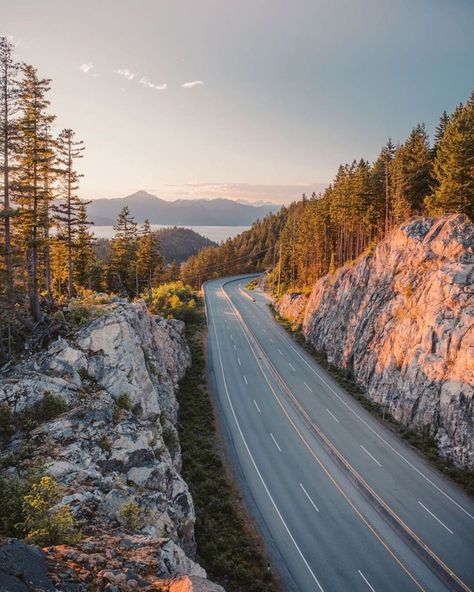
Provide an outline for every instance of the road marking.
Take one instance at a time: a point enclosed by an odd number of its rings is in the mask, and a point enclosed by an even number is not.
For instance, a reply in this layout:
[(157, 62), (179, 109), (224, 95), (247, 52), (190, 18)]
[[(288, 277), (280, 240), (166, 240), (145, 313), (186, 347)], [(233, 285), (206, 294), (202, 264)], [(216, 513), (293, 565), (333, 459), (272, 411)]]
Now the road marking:
[(285, 333), (283, 333), (285, 339), (290, 347), (300, 358), (307, 366), (328, 388), (343, 404), (352, 414), (356, 417), (378, 438), (393, 452), (439, 492), (469, 517), (474, 520), (474, 515), (472, 514), (456, 501), (447, 493), (437, 485), (426, 475), (414, 465), (402, 454), (395, 448), (365, 420), (352, 407), (344, 398), (340, 396), (334, 388), (324, 378), (305, 358), (293, 345), (289, 336)]
[(237, 360), (240, 367), (241, 365), (241, 361), (239, 357), (237, 357)]
[(273, 339), (270, 338), (270, 343), (273, 344), (274, 343)]
[(283, 452), (282, 451), (275, 438), (271, 432), (270, 435), (273, 441), (279, 452)]
[(247, 379), (245, 375), (243, 375), (244, 380), (246, 385), (248, 385), (248, 383)]
[(372, 592), (375, 592), (375, 590), (372, 586), (368, 581), (364, 575), (359, 569), (358, 572), (364, 581)]
[(425, 509), (426, 513), (427, 512), (439, 523), (449, 532), (452, 534), (454, 534), (452, 530), (451, 530), (434, 514), (420, 501), (417, 502)]
[(213, 315), (211, 311), (211, 316), (213, 323), (214, 334), (215, 336), (219, 359), (219, 363), (226, 395), (236, 426), (253, 466), (277, 514), (293, 544), (311, 576), (319, 588), (320, 592), (325, 592), (308, 562), (302, 552), (290, 530), (272, 496), (260, 472), (246, 440), (244, 436), (234, 408), (232, 402), (225, 377), (224, 369), (219, 341)]
[(255, 398), (253, 401), (256, 407), (258, 412), (261, 413), (261, 411), (256, 401), (255, 402)]
[(362, 444), (360, 447), (378, 466), (382, 467), (381, 463), (369, 452), (366, 449)]
[(278, 351), (280, 354), (281, 355), (283, 356), (283, 354), (281, 350), (279, 348)]
[(294, 371), (296, 371), (296, 370), (290, 362), (289, 364), (290, 368)]
[(312, 392), (313, 392), (310, 386), (305, 382), (304, 383), (304, 384), (309, 391)]
[[(325, 466), (309, 444), (288, 413), (272, 385), (264, 370), (260, 361), (260, 355), (257, 355), (247, 333), (251, 333), (229, 296), (222, 287), (222, 290), (232, 308), (235, 312), (236, 318), (240, 323), (243, 329), (243, 333), (246, 340), (262, 373), (263, 377), (277, 402), (295, 431), (299, 436), (310, 453), (315, 459), (330, 480), (361, 520), (414, 583), (418, 588), (424, 592), (426, 591), (413, 575), (398, 558), (389, 547), (354, 504), (337, 482)], [(298, 403), (290, 389), (286, 385), (275, 369), (273, 369), (282, 384), (304, 415), (308, 416), (303, 407)], [(272, 367), (273, 367), (269, 358), (259, 345), (260, 350)], [(437, 560), (445, 569), (449, 569), (441, 561), (437, 556), (433, 554)], [(450, 571), (449, 573), (462, 585), (462, 582)], [(312, 426), (316, 428), (315, 424), (307, 418)], [(309, 366), (302, 356), (297, 352), (299, 356)], [(324, 434), (320, 433), (321, 437), (327, 440)], [(469, 589), (463, 585), (463, 589), (469, 592)], [(375, 493), (367, 486), (370, 491), (375, 495)], [(425, 548), (432, 553), (430, 549), (425, 546)], [(382, 499), (382, 503), (386, 506)]]
[(230, 339), (233, 340), (233, 336), (234, 335), (230, 334)]
[(236, 351), (236, 347), (234, 343), (233, 345), (234, 351)]
[(303, 483), (299, 483), (300, 486), (306, 496), (316, 511), (319, 513), (319, 509), (318, 508), (307, 492), (302, 484)]
[(329, 409), (326, 409), (329, 415), (338, 423), (339, 423), (339, 421)]

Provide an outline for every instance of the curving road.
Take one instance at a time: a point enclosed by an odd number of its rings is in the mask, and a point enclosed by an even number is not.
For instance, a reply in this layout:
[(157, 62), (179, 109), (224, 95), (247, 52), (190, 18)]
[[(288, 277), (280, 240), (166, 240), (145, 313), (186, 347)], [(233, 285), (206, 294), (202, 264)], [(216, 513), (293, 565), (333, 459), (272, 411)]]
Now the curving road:
[(246, 501), (262, 532), (272, 559), (272, 565), (284, 581), (286, 589), (295, 591), (380, 592), (474, 590), (474, 502), (367, 412), (330, 377), (273, 319), (264, 294), (245, 290), (249, 276), (209, 281), (204, 288), (209, 331), (210, 380), (225, 436)]

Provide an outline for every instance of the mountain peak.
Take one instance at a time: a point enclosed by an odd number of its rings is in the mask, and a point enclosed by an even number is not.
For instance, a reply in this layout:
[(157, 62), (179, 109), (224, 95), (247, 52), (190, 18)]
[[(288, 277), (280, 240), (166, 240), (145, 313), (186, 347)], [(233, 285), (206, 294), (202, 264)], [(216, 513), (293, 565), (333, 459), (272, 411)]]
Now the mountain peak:
[(125, 199), (151, 199), (155, 200), (160, 199), (155, 195), (150, 193), (144, 190), (139, 190), (128, 196), (127, 195)]

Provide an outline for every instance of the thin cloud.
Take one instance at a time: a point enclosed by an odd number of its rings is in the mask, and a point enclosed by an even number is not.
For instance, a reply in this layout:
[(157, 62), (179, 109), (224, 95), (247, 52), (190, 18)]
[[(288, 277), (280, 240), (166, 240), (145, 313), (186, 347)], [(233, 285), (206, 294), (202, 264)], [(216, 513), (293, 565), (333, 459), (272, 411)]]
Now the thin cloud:
[(130, 81), (134, 79), (136, 75), (137, 74), (133, 72), (126, 68), (122, 68), (124, 69), (119, 69), (115, 70), (115, 73), (126, 78), (126, 79)]
[(201, 80), (194, 80), (196, 81), (191, 81), (183, 83), (181, 86), (183, 88), (192, 88), (196, 86), (202, 85), (206, 84)]
[(147, 87), (147, 88), (151, 88), (157, 90), (163, 90), (167, 89), (167, 83), (156, 84), (144, 76), (142, 76), (139, 81), (139, 83)]
[(82, 63), (79, 68), (81, 72), (85, 73), (86, 74), (90, 72), (94, 67), (94, 65), (90, 62), (86, 63)]

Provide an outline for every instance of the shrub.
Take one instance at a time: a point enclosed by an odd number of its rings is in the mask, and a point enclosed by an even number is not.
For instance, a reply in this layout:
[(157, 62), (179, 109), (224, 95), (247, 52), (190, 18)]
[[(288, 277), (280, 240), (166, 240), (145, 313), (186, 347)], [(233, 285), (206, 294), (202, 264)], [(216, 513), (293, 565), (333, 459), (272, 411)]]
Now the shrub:
[(178, 441), (175, 430), (170, 426), (165, 426), (162, 433), (164, 442), (167, 448), (171, 451), (175, 449), (178, 443)]
[(27, 540), (41, 546), (63, 544), (76, 542), (81, 537), (70, 509), (67, 505), (57, 506), (64, 492), (63, 488), (51, 477), (46, 475), (32, 485), (31, 492), (23, 497), (23, 511)]
[(0, 406), (0, 438), (3, 440), (7, 440), (15, 431), (15, 427), (12, 413), (10, 407), (7, 403), (2, 403)]
[(139, 529), (143, 524), (143, 517), (139, 507), (137, 503), (133, 499), (123, 505), (120, 510), (119, 515), (121, 520), (127, 529), (133, 531)]
[(60, 397), (53, 395), (49, 392), (45, 392), (42, 399), (37, 403), (34, 409), (34, 418), (38, 421), (48, 421), (67, 411), (68, 407), (67, 403)]
[(116, 401), (116, 406), (120, 409), (126, 410), (127, 411), (131, 411), (133, 406), (129, 396), (127, 393), (123, 393), (121, 394), (120, 394)]
[(107, 436), (104, 433), (99, 440), (99, 445), (101, 449), (108, 453), (110, 453), (112, 449), (111, 443)]

